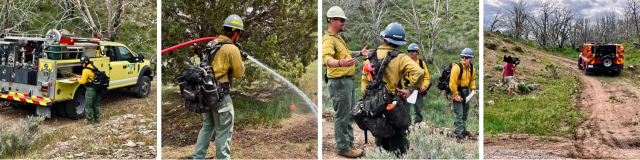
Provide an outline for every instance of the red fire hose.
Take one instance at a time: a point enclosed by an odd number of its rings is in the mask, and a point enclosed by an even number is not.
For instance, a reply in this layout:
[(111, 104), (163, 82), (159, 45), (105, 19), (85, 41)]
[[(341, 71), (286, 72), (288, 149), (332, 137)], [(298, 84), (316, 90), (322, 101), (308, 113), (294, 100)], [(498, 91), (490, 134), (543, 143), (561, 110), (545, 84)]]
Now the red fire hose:
[(163, 54), (170, 51), (195, 43), (204, 41), (208, 41), (217, 39), (217, 37), (204, 37), (206, 38), (202, 38), (190, 41), (168, 48), (161, 51), (161, 54)]

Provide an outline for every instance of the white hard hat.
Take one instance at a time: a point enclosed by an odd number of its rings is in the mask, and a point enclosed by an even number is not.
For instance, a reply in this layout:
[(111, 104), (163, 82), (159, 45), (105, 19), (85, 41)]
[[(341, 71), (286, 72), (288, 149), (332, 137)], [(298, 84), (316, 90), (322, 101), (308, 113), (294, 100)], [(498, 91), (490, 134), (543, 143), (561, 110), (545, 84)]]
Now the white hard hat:
[(327, 12), (326, 17), (329, 18), (337, 17), (340, 18), (345, 18), (343, 19), (347, 20), (346, 16), (344, 12), (341, 8), (337, 6), (334, 6), (330, 8)]

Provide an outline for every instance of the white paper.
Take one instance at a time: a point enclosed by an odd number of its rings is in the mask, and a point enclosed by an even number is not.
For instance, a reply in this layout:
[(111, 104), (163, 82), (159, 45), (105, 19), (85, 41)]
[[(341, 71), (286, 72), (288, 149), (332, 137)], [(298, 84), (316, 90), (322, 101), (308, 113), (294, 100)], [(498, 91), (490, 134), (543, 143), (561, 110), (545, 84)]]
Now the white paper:
[(474, 90), (464, 99), (466, 99), (465, 103), (469, 103), (467, 102), (472, 98), (475, 93), (475, 90)]
[(407, 100), (408, 103), (415, 104), (415, 103), (417, 99), (418, 90), (414, 90), (414, 91), (409, 97)]

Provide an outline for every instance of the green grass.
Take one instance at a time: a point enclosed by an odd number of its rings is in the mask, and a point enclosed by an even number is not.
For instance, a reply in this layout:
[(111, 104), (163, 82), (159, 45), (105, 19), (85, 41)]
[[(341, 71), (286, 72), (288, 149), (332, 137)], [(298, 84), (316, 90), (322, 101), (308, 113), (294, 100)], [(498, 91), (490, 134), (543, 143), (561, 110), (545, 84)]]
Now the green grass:
[[(579, 93), (574, 92), (581, 89), (577, 77), (566, 76), (562, 76), (557, 79), (552, 79), (539, 77), (532, 80), (541, 85), (540, 91), (535, 92), (525, 95), (514, 95), (514, 100), (510, 101), (507, 94), (499, 92), (501, 91), (485, 94), (485, 101), (494, 100), (494, 105), (485, 105), (484, 110), (484, 131), (486, 137), (500, 133), (524, 133), (540, 135), (567, 134), (572, 133), (573, 130), (585, 117), (576, 109), (572, 107), (572, 99), (579, 98)], [(560, 129), (567, 126), (565, 131)]]
[(291, 117), (292, 110), (290, 106), (295, 99), (291, 99), (296, 96), (294, 93), (289, 93), (287, 94), (283, 94), (274, 98), (269, 102), (267, 102), (256, 100), (250, 97), (246, 98), (237, 98), (233, 100), (234, 108), (236, 112), (235, 120), (235, 124), (239, 124), (239, 126), (244, 124), (255, 125), (260, 125), (265, 124), (270, 125), (277, 124), (279, 120), (286, 119)]

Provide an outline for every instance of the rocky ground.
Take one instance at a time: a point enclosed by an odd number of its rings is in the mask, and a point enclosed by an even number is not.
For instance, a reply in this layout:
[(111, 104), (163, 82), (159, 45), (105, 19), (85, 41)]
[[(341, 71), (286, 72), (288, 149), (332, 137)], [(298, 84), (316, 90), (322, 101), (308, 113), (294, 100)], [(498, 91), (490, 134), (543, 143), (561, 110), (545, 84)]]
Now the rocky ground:
[[(156, 149), (157, 135), (157, 80), (151, 82), (151, 90), (147, 98), (136, 98), (131, 90), (122, 89), (110, 90), (108, 94), (102, 96), (100, 108), (100, 115), (101, 121), (97, 124), (88, 124), (86, 119), (74, 120), (67, 118), (60, 117), (56, 112), (52, 113), (52, 118), (46, 118), (42, 124), (38, 137), (30, 147), (30, 151), (12, 158), (47, 159), (55, 158), (60, 159), (74, 158), (85, 159), (91, 158), (100, 159), (154, 159), (157, 155)], [(16, 127), (16, 125), (19, 120), (36, 114), (33, 109), (14, 109), (7, 105), (0, 104), (0, 121), (11, 130)]]
[[(43, 157), (56, 157), (53, 159), (72, 159), (76, 158), (83, 159), (152, 159), (156, 157), (157, 149), (155, 143), (151, 143), (156, 141), (156, 114), (146, 116), (142, 114), (135, 115), (131, 114), (127, 114), (112, 119), (104, 123), (78, 128), (77, 132), (86, 132), (89, 130), (96, 134), (86, 134), (72, 135), (70, 139), (62, 142), (58, 142), (54, 145), (47, 145), (42, 149), (47, 151)], [(135, 136), (144, 139), (141, 141), (136, 141), (132, 139)], [(116, 140), (119, 143), (111, 143)]]

